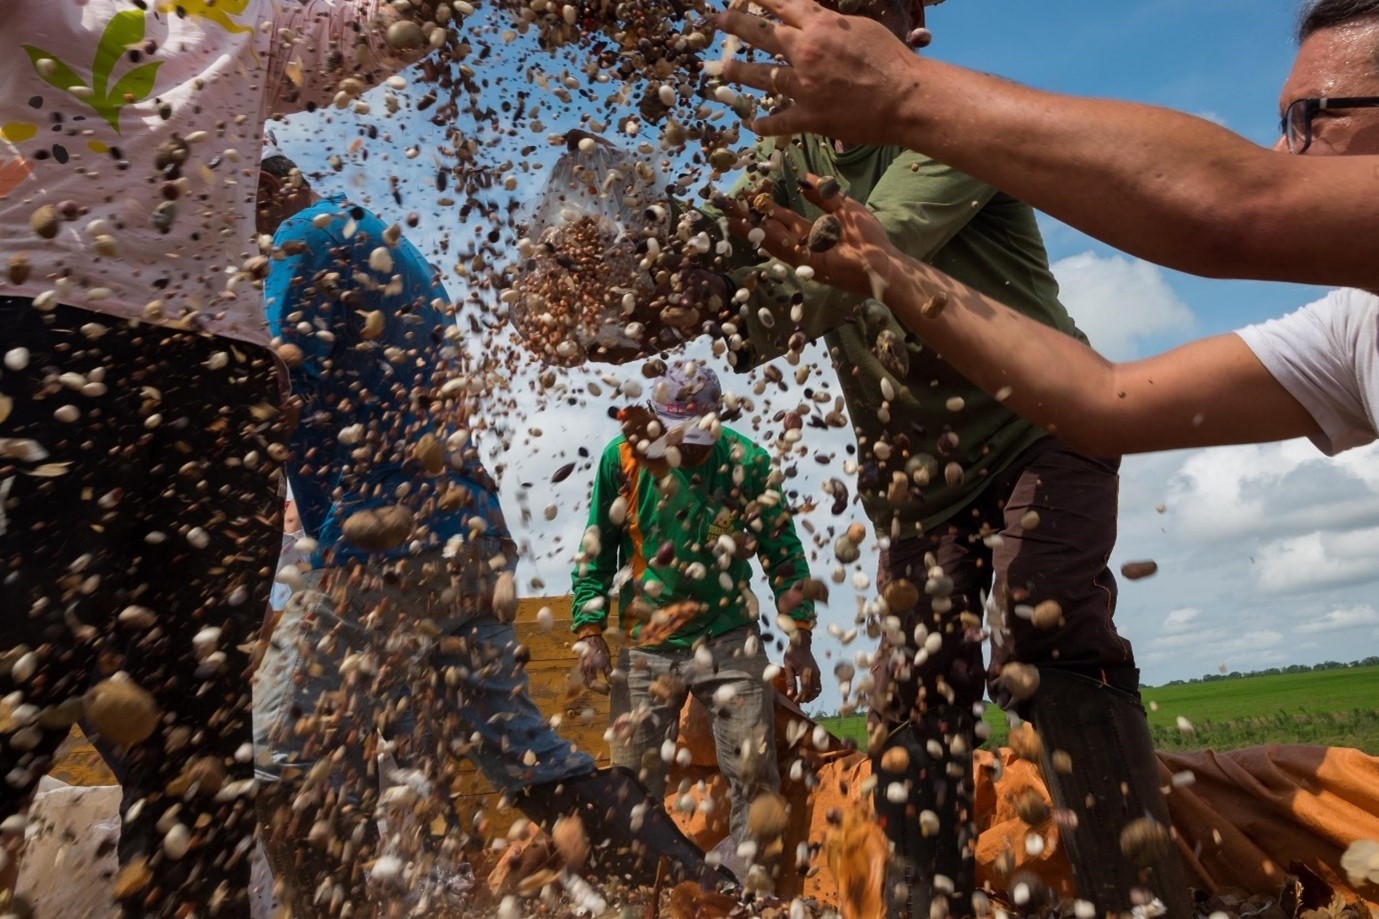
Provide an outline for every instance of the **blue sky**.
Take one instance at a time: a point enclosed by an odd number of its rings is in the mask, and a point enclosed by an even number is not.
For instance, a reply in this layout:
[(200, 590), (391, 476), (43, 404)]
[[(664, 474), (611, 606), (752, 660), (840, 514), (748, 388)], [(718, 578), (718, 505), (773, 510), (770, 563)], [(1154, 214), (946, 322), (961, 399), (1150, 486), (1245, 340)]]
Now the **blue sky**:
[[(929, 25), (936, 35), (930, 54), (1050, 91), (1145, 102), (1208, 117), (1258, 143), (1270, 146), (1277, 138), (1277, 98), (1295, 50), (1292, 37), (1299, 7), (1294, 0), (1139, 0), (1036, 2), (1029, 0), (950, 0), (929, 11)], [(1166, 272), (1168, 283), (1197, 316), (1196, 335), (1222, 332), (1268, 317), (1280, 315), (1311, 299), (1312, 289), (1292, 285), (1219, 281)], [(1113, 251), (1054, 221), (1044, 219), (1045, 236), (1053, 261), (1088, 250), (1102, 255)], [(1148, 336), (1143, 343), (1150, 352), (1180, 342), (1184, 336)]]
[[(1128, 458), (1123, 466), (1119, 546), (1112, 564), (1153, 557), (1162, 571), (1150, 580), (1122, 584), (1117, 622), (1136, 647), (1145, 683), (1154, 684), (1211, 672), (1366, 657), (1379, 639), (1379, 611), (1370, 599), (1379, 569), (1370, 559), (1379, 527), (1379, 449), (1365, 448), (1329, 461), (1303, 441), (1281, 445), (1194, 451)], [(1278, 91), (1293, 57), (1293, 0), (1072, 0), (1044, 5), (1027, 0), (949, 0), (930, 12), (934, 56), (1051, 90), (1148, 102), (1206, 116), (1263, 145), (1276, 140)], [(539, 393), (529, 369), (501, 379), (490, 395), (484, 444), (502, 485), (504, 507), (527, 547), (519, 581), (528, 595), (565, 593), (573, 551), (584, 525), (590, 472), (585, 462), (564, 483), (550, 485), (551, 473), (583, 449), (593, 457), (615, 432), (606, 414), (619, 380), (636, 376), (636, 369), (592, 366), (563, 374), (558, 392)], [(1284, 314), (1318, 295), (1313, 287), (1197, 279), (1134, 260), (1046, 218), (1045, 236), (1066, 304), (1097, 348), (1117, 360), (1146, 356), (1188, 340)], [(455, 207), (439, 205), (432, 181), (441, 133), (418, 117), (383, 118), (382, 90), (373, 91), (369, 116), (331, 112), (295, 119), (279, 140), (310, 172), (324, 136), (339, 153), (363, 124), (377, 123), (383, 135), (366, 145), (370, 158), (347, 154), (342, 172), (321, 176), (321, 189), (343, 192), (394, 220), (400, 217), (380, 177), (397, 172), (408, 209), (420, 212), (421, 225), (408, 236), (432, 254), (442, 234), (464, 235)], [(871, 594), (863, 584), (876, 568), (872, 543), (821, 616), (824, 622), (849, 627), (856, 604)], [(821, 632), (818, 650), (826, 669), (870, 644), (863, 638), (846, 648)], [(829, 571), (832, 520), (815, 515), (819, 573)], [(506, 98), (520, 79), (513, 65), (492, 61), (487, 72), (503, 78), (492, 89)], [(499, 334), (471, 344), (488, 355), (521, 354)], [(759, 400), (760, 418), (790, 406), (799, 393)], [(523, 131), (494, 150), (539, 144), (546, 138)], [(722, 372), (726, 389), (745, 394), (755, 380)], [(541, 183), (538, 172), (522, 177), (515, 196), (531, 197)], [(818, 493), (817, 470), (791, 482), (802, 493)], [(837, 708), (837, 685), (826, 677), (822, 708)], [(467, 283), (451, 272), (451, 296), (464, 297)], [(841, 447), (809, 431), (811, 449)], [(561, 130), (571, 122), (547, 116), (544, 131)], [(449, 256), (433, 256), (448, 271), (455, 262), (453, 246)], [(531, 524), (518, 521), (523, 503), (533, 511)], [(565, 62), (544, 61), (545, 69), (556, 73)]]

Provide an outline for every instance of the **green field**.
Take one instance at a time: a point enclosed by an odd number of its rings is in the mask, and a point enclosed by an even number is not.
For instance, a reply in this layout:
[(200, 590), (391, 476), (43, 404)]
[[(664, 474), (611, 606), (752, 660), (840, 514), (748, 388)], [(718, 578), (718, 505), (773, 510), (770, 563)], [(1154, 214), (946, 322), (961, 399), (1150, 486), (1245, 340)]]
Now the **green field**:
[[(1157, 748), (1165, 750), (1211, 749), (1226, 750), (1268, 743), (1299, 743), (1354, 747), (1379, 756), (1379, 665), (1283, 674), (1253, 676), (1152, 688), (1142, 690)], [(857, 714), (844, 718), (821, 718), (820, 722), (835, 734), (865, 746), (865, 717)], [(1006, 716), (990, 704), (985, 717), (993, 731), (987, 747), (1001, 745), (1007, 734)], [(1180, 717), (1187, 719), (1193, 730), (1184, 733), (1177, 724)]]

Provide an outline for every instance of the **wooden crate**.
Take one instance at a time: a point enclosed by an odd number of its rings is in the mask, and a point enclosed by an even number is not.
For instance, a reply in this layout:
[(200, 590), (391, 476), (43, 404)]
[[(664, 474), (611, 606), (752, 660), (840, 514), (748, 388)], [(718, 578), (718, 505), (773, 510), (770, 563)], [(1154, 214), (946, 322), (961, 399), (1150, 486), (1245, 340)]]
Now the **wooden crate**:
[[(570, 596), (526, 599), (520, 601), (515, 625), (519, 642), (525, 646), (530, 656), (526, 669), (532, 698), (539, 710), (549, 718), (558, 717), (557, 732), (595, 758), (600, 767), (610, 765), (611, 752), (604, 738), (609, 722), (609, 697), (586, 689), (579, 678), (573, 645), (576, 640), (571, 631)], [(519, 815), (512, 809), (496, 810), (499, 797), (496, 789), (466, 760), (459, 765), (457, 779), (452, 788), (457, 810), (466, 826), (473, 826), (476, 815), (483, 811), (482, 835), (489, 838), (506, 831)], [(553, 610), (553, 627), (543, 630), (537, 622), (537, 612), (547, 605)], [(610, 635), (610, 644), (616, 655), (617, 643)]]
[[(610, 751), (603, 737), (608, 725), (609, 697), (584, 689), (576, 674), (577, 657), (572, 646), (570, 596), (520, 600), (516, 626), (519, 641), (527, 648), (531, 658), (527, 666), (531, 695), (539, 709), (549, 718), (559, 716), (559, 733), (596, 758), (601, 766), (609, 763)], [(90, 786), (115, 784), (115, 777), (79, 728), (73, 727), (71, 741), (50, 772), (53, 776), (71, 785)], [(453, 790), (462, 814), (469, 820), (478, 809), (491, 810), (496, 801), (495, 789), (466, 761), (461, 765)], [(544, 606), (551, 607), (555, 623), (548, 631), (539, 627), (537, 613)], [(493, 815), (498, 829), (505, 828), (516, 815)]]

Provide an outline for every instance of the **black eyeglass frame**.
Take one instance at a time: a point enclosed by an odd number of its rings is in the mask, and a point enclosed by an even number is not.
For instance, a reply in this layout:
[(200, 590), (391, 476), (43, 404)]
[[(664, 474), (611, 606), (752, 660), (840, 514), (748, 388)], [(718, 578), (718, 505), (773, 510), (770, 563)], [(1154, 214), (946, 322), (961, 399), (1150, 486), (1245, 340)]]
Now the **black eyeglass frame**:
[[(1364, 96), (1362, 97), (1317, 97), (1296, 99), (1288, 105), (1280, 121), (1280, 133), (1285, 140), (1289, 154), (1302, 154), (1309, 148), (1312, 141), (1312, 120), (1318, 112), (1339, 109), (1362, 108), (1379, 108), (1379, 96)], [(1302, 145), (1294, 150), (1294, 138), (1289, 129), (1298, 107), (1302, 107)]]

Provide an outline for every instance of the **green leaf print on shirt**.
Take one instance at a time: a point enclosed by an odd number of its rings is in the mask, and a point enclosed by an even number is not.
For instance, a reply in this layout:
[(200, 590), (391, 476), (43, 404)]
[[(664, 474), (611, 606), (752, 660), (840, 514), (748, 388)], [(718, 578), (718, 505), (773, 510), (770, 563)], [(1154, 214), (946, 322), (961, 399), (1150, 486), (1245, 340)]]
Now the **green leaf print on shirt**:
[(132, 68), (110, 86), (111, 76), (126, 51), (143, 40), (145, 33), (145, 12), (137, 10), (126, 10), (114, 15), (104, 31), (93, 60), (89, 85), (67, 64), (55, 56), (33, 45), (22, 45), (38, 75), (47, 83), (69, 94), (94, 110), (119, 134), (120, 112), (125, 105), (141, 101), (151, 95), (161, 61), (151, 61)]

